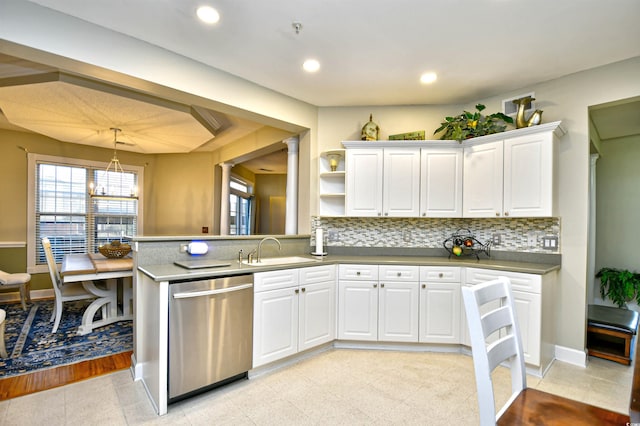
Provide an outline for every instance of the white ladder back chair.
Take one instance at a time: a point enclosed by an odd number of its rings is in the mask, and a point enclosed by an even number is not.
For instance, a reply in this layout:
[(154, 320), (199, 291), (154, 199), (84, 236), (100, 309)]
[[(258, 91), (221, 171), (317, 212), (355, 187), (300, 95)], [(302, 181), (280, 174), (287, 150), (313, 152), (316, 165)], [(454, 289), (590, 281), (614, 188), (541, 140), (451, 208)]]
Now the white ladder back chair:
[(41, 239), (52, 282), (55, 297), (55, 301), (50, 322), (55, 320), (52, 333), (56, 332), (60, 323), (62, 315), (63, 303), (69, 301), (94, 299), (96, 296), (86, 290), (80, 282), (63, 284), (52, 250), (50, 240), (46, 237)]
[[(463, 297), (471, 341), (478, 397), (481, 425), (495, 425), (496, 421), (526, 386), (526, 373), (521, 340), (512, 295), (510, 280), (505, 277), (501, 277), (485, 283), (462, 288)], [(507, 362), (511, 371), (512, 395), (505, 405), (495, 414), (495, 401), (491, 374), (497, 366)], [(488, 343), (487, 338), (499, 331), (499, 338)], [(488, 309), (482, 306), (494, 307)]]

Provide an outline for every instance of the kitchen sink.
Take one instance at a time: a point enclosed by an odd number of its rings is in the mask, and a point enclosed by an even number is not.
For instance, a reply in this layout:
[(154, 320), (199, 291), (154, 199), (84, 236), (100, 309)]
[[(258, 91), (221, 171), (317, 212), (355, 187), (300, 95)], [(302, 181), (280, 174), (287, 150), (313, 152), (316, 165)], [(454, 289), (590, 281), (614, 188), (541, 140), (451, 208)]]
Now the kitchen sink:
[(264, 266), (281, 265), (301, 263), (318, 262), (319, 260), (314, 259), (306, 257), (296, 256), (291, 256), (287, 257), (282, 257), (262, 258), (259, 262), (255, 262), (249, 263), (246, 261), (241, 262), (246, 265), (255, 266)]

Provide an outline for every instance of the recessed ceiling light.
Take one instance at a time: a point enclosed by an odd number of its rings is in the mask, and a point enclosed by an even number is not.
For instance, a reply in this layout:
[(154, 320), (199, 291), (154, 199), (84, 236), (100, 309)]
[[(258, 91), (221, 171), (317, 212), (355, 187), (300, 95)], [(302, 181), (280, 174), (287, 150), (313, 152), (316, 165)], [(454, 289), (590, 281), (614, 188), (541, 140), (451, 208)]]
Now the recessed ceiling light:
[(218, 22), (220, 18), (218, 11), (212, 7), (208, 6), (200, 6), (197, 10), (197, 15), (200, 20), (204, 22), (209, 24), (213, 24)]
[(420, 82), (424, 84), (429, 84), (435, 82), (437, 78), (437, 76), (435, 72), (427, 72), (423, 74), (422, 74), (420, 78)]
[(318, 71), (320, 67), (320, 64), (317, 60), (313, 59), (307, 59), (303, 64), (303, 69), (308, 72), (314, 72)]

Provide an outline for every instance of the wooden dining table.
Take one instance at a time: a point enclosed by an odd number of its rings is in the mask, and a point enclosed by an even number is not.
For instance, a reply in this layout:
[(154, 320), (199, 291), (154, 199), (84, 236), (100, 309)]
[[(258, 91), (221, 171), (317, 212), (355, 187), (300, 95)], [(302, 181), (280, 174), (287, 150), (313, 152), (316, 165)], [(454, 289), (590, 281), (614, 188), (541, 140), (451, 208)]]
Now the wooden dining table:
[[(81, 282), (86, 291), (97, 297), (85, 310), (81, 324), (78, 329), (78, 335), (90, 334), (94, 329), (109, 324), (120, 321), (133, 319), (133, 311), (132, 307), (133, 299), (132, 283), (133, 271), (133, 259), (129, 257), (115, 259), (107, 258), (100, 253), (92, 254), (70, 254), (64, 256), (60, 274), (63, 283)], [(95, 316), (99, 309), (102, 314), (100, 320), (95, 320)]]

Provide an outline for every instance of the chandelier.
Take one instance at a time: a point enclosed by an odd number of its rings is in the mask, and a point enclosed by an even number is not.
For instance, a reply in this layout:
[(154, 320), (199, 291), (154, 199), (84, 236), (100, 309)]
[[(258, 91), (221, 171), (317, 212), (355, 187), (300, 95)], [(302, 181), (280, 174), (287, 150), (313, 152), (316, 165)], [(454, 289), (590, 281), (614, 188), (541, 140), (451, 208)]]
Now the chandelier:
[(113, 157), (100, 178), (96, 175), (96, 182), (90, 182), (89, 187), (89, 194), (91, 198), (100, 199), (123, 200), (138, 199), (138, 193), (137, 188), (134, 184), (126, 185), (130, 179), (130, 174), (125, 173), (117, 156), (117, 133), (122, 131), (118, 128), (110, 128), (114, 133), (114, 152)]

